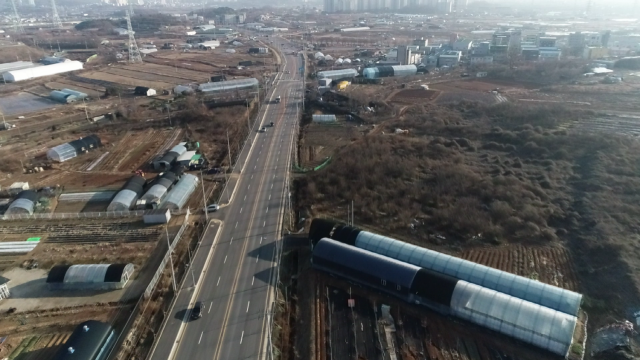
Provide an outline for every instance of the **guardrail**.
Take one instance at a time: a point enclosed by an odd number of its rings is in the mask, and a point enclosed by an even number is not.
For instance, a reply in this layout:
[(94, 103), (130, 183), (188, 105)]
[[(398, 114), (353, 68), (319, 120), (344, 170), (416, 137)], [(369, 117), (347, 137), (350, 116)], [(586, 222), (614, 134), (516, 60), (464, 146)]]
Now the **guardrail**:
[(163, 273), (167, 263), (171, 260), (171, 254), (176, 245), (179, 241), (185, 230), (188, 224), (189, 212), (187, 212), (183, 223), (177, 234), (176, 234), (160, 264), (144, 293), (144, 298), (149, 298), (154, 290), (156, 285)]
[[(52, 219), (102, 219), (126, 217), (140, 217), (155, 210), (135, 210), (133, 211), (123, 211), (101, 212), (91, 212), (69, 213), (35, 213), (30, 215), (28, 214), (7, 214), (0, 217), (0, 220), (24, 220), (45, 219), (43, 220)], [(171, 215), (182, 215), (188, 213), (188, 209), (186, 210), (171, 210)]]

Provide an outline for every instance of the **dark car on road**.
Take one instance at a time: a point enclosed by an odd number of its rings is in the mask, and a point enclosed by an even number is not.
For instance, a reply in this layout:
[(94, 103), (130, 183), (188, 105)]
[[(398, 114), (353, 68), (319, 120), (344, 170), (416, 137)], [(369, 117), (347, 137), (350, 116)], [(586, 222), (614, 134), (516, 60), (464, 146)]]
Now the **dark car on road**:
[(202, 302), (198, 301), (194, 306), (194, 307), (191, 312), (191, 319), (194, 320), (199, 318), (202, 317), (202, 312), (204, 308)]

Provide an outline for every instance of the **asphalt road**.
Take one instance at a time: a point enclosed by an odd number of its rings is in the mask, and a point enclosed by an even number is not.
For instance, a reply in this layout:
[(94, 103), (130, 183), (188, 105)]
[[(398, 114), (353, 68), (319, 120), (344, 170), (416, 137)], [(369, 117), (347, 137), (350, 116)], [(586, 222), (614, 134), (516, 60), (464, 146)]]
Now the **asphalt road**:
[[(198, 274), (196, 288), (182, 290), (170, 317), (174, 318), (168, 321), (158, 340), (152, 356), (153, 360), (177, 359), (210, 360), (257, 359), (269, 352), (268, 339), (268, 317), (274, 293), (273, 283), (276, 269), (276, 243), (281, 240), (281, 221), (285, 204), (286, 187), (297, 118), (297, 106), (301, 106), (302, 84), (298, 69), (302, 63), (301, 57), (287, 56), (284, 70), (272, 93), (273, 100), (279, 95), (282, 100), (280, 104), (270, 103), (263, 107), (263, 117), (258, 119), (267, 127), (267, 132), (256, 134), (251, 147), (246, 147), (246, 157), (242, 156), (234, 171), (240, 174), (231, 203), (220, 210), (224, 220), (219, 231), (207, 231), (202, 241), (201, 250), (197, 256), (206, 260), (194, 259), (194, 273)], [(200, 319), (188, 320), (189, 311), (194, 301), (200, 301), (206, 306)], [(189, 277), (185, 282), (185, 287), (194, 285)], [(267, 126), (274, 121), (275, 127)]]

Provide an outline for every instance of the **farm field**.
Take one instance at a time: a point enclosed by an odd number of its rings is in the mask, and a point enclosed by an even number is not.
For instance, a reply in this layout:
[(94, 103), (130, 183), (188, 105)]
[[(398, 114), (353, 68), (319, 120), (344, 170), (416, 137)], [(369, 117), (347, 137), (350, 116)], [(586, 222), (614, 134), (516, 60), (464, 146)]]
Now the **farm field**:
[(360, 129), (350, 124), (340, 122), (335, 123), (312, 123), (305, 127), (303, 131), (303, 135), (300, 141), (299, 149), (300, 163), (302, 167), (310, 167), (317, 166), (334, 153), (336, 149), (346, 145), (361, 137)]
[(579, 291), (577, 279), (570, 254), (565, 248), (559, 247), (527, 247), (520, 245), (515, 245), (504, 248), (483, 248), (466, 250), (462, 252), (461, 258), (504, 271), (536, 280), (573, 291)]
[(411, 104), (412, 105), (417, 103), (433, 101), (435, 99), (439, 96), (441, 92), (436, 90), (412, 89), (407, 89), (399, 91), (392, 96), (391, 101), (397, 103)]

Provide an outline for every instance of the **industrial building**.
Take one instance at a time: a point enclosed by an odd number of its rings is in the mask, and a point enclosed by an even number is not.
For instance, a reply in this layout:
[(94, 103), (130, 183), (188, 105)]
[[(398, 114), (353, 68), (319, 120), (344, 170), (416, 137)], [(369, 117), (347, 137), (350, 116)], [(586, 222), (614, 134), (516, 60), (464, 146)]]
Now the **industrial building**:
[(257, 90), (259, 86), (259, 81), (254, 78), (248, 78), (246, 79), (240, 79), (225, 81), (205, 83), (199, 85), (198, 90), (204, 93), (210, 94), (241, 90), (250, 90), (254, 89)]
[(168, 151), (165, 155), (158, 159), (153, 162), (154, 170), (164, 171), (170, 169), (172, 165), (176, 162), (177, 158), (186, 152), (187, 152), (187, 148), (183, 144), (178, 144)]
[(130, 263), (128, 264), (93, 264), (71, 265), (55, 265), (49, 272), (46, 282), (50, 290), (112, 290), (121, 289), (129, 282), (134, 270), (134, 265)]
[(189, 198), (195, 189), (199, 181), (197, 177), (193, 175), (189, 174), (184, 174), (175, 186), (170, 190), (165, 199), (162, 203), (160, 207), (162, 209), (167, 209), (178, 210), (182, 208), (186, 203)]
[(56, 353), (52, 360), (105, 360), (113, 347), (117, 338), (114, 329), (108, 324), (93, 320), (89, 320), (78, 325), (65, 343)]
[(583, 296), (578, 293), (485, 266), (469, 261), (420, 247), (387, 237), (350, 227), (337, 225), (336, 223), (315, 218), (310, 233), (310, 239), (314, 242), (325, 236), (353, 246), (418, 266), (512, 296), (573, 316), (577, 316)]
[(4, 80), (7, 82), (15, 82), (28, 80), (40, 77), (49, 76), (83, 69), (83, 63), (78, 61), (69, 61), (50, 65), (34, 67), (8, 71), (3, 74)]
[(32, 215), (39, 197), (35, 191), (31, 190), (23, 190), (18, 194), (16, 198), (9, 206), (5, 212), (5, 215), (14, 215), (18, 214), (25, 215)]
[(146, 181), (143, 177), (136, 175), (128, 180), (122, 188), (116, 195), (107, 207), (107, 211), (126, 211), (130, 210), (140, 196), (142, 195), (144, 186)]
[(435, 271), (423, 268), (327, 238), (322, 238), (313, 246), (312, 263), (315, 269), (321, 270), (379, 290), (402, 299), (410, 303), (422, 305), (446, 315), (451, 315), (565, 357), (571, 348), (577, 317), (511, 296)]
[(89, 135), (89, 136), (63, 144), (54, 147), (47, 151), (47, 156), (51, 161), (62, 162), (67, 161), (80, 155), (95, 149), (101, 146), (101, 139), (96, 135)]

